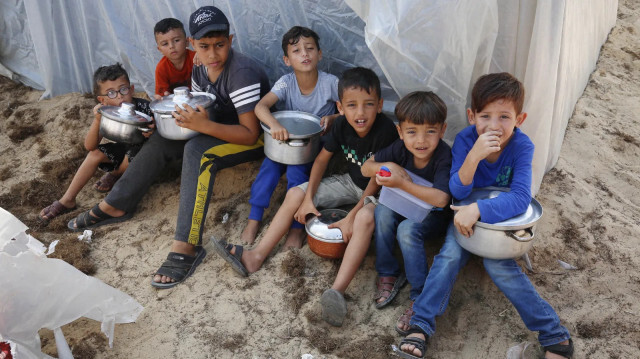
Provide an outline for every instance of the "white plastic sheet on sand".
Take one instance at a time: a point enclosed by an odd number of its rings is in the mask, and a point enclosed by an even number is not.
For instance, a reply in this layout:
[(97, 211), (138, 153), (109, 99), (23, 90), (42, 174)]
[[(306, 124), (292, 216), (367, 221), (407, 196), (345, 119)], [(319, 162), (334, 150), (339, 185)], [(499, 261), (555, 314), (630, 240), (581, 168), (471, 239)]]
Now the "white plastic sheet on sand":
[(93, 319), (102, 322), (101, 329), (109, 340), (109, 346), (113, 345), (115, 323), (133, 323), (144, 308), (135, 299), (95, 278), (86, 275), (62, 260), (47, 258), (45, 254), (46, 248), (36, 239), (25, 233), (27, 227), (15, 217), (0, 207), (0, 341), (10, 341), (15, 344), (16, 358), (50, 358), (41, 352), (41, 345), (38, 331), (42, 328), (53, 330), (56, 338), (59, 358), (70, 358), (70, 352), (62, 334), (60, 327), (82, 317)]

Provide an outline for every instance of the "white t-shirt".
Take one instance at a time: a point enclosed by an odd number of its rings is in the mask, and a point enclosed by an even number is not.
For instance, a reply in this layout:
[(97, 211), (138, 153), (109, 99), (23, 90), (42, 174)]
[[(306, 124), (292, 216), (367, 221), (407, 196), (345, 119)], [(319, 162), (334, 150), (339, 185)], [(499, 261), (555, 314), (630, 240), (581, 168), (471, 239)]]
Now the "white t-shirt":
[(299, 88), (295, 74), (293, 72), (282, 76), (274, 85), (271, 90), (279, 99), (276, 107), (281, 110), (288, 110), (301, 111), (314, 114), (320, 117), (331, 115), (336, 113), (336, 102), (338, 99), (338, 77), (318, 70), (318, 80), (312, 93), (308, 95), (303, 95)]

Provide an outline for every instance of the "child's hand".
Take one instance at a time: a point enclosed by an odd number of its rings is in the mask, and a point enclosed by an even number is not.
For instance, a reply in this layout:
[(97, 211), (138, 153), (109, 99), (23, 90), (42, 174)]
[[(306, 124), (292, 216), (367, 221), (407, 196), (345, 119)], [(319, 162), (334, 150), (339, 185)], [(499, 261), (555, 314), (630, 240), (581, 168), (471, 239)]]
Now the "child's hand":
[(323, 133), (323, 135), (328, 132), (332, 124), (336, 117), (335, 115), (330, 115), (326, 116), (323, 116), (321, 119), (320, 124), (323, 129), (322, 135)]
[(270, 128), (271, 135), (273, 139), (280, 141), (284, 141), (288, 140), (289, 136), (289, 133), (286, 128), (281, 125), (278, 123), (274, 123)]
[(165, 96), (167, 96), (171, 94), (167, 91), (165, 91), (163, 95), (163, 96), (161, 96), (158, 94), (154, 94), (154, 99), (159, 100), (161, 100), (164, 95)]
[(480, 217), (480, 212), (476, 202), (471, 204), (463, 206), (457, 206), (451, 205), (450, 208), (455, 211), (459, 211), (454, 215), (454, 224), (457, 230), (464, 236), (468, 238), (473, 234), (473, 227)]
[(142, 135), (146, 138), (149, 138), (154, 131), (152, 130), (155, 129), (155, 123), (153, 122), (148, 125), (148, 129), (151, 129), (151, 131), (142, 131)]
[(341, 220), (334, 223), (328, 225), (328, 228), (337, 228), (341, 230), (342, 234), (342, 238), (345, 243), (348, 243), (353, 233), (353, 226), (354, 220), (351, 216), (347, 216)]
[(407, 173), (405, 169), (398, 165), (392, 162), (387, 162), (382, 164), (389, 169), (390, 175), (388, 176), (384, 176), (376, 172), (376, 183), (379, 185), (394, 188), (399, 186), (404, 181), (408, 181), (412, 182), (411, 178)]
[(307, 215), (312, 214), (316, 216), (320, 216), (321, 215), (315, 206), (312, 201), (309, 200), (305, 199), (298, 209), (294, 215), (295, 220), (302, 224), (305, 224)]
[(99, 103), (93, 107), (93, 113), (96, 117), (97, 120), (99, 120), (98, 116), (100, 116), (100, 113), (97, 111), (104, 105), (100, 103)]
[(209, 120), (207, 110), (203, 107), (201, 105), (197, 105), (197, 110), (187, 104), (183, 104), (184, 108), (183, 109), (176, 105), (176, 111), (172, 112), (173, 117), (176, 119), (176, 124), (180, 127), (187, 128), (199, 132), (203, 132), (202, 130), (203, 128)]
[(197, 53), (196, 53), (193, 58), (193, 65), (198, 66), (202, 65), (202, 63), (199, 58)]
[(472, 152), (481, 160), (486, 158), (493, 153), (501, 151), (500, 144), (500, 138), (499, 136), (503, 134), (498, 131), (488, 131), (479, 136), (475, 143), (470, 152)]

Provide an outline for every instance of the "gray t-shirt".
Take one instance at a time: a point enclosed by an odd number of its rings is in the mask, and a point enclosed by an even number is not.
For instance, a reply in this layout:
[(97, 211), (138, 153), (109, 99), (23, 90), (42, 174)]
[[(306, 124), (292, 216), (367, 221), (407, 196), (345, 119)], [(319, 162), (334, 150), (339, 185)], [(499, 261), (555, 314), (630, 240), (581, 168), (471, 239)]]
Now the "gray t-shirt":
[(295, 74), (293, 72), (282, 76), (274, 85), (271, 90), (279, 99), (276, 105), (277, 109), (286, 110), (302, 111), (314, 114), (320, 117), (331, 115), (336, 113), (336, 102), (338, 99), (338, 77), (318, 70), (318, 80), (312, 93), (308, 95), (303, 95), (299, 88)]

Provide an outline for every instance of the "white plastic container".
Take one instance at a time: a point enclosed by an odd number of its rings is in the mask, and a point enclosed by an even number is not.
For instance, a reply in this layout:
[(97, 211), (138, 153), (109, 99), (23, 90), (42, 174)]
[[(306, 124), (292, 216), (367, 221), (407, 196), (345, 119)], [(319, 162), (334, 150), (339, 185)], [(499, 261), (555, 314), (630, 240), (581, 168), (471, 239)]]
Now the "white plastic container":
[[(422, 222), (426, 217), (433, 206), (418, 198), (400, 189), (383, 186), (380, 193), (379, 202), (401, 215), (416, 222)], [(412, 179), (413, 182), (420, 185), (428, 187), (433, 187), (432, 183), (424, 179), (409, 171), (406, 171)]]

